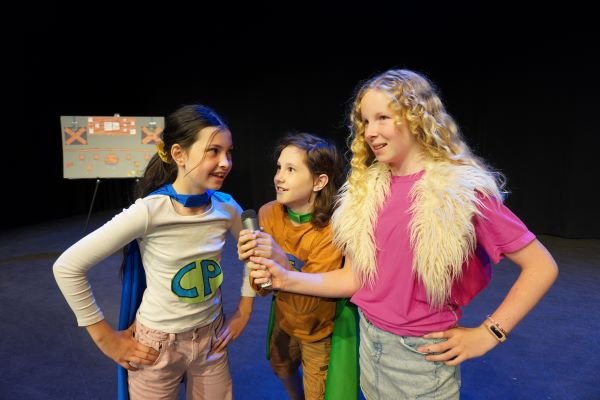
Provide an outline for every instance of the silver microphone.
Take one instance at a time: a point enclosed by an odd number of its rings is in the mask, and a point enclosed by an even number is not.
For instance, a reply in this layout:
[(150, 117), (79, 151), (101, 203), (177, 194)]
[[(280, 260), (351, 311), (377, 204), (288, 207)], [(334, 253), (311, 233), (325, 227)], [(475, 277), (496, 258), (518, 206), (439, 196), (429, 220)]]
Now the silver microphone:
[[(247, 209), (242, 212), (241, 217), (243, 228), (254, 231), (261, 231), (258, 223), (256, 211), (252, 209)], [(261, 288), (267, 288), (272, 286), (272, 282), (270, 281), (260, 284)]]

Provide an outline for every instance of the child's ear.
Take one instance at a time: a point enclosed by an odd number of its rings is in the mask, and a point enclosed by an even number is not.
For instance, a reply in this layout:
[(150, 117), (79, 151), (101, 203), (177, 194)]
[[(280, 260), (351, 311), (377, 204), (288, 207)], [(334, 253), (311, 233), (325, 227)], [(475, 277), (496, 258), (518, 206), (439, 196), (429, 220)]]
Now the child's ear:
[(327, 185), (329, 179), (327, 174), (320, 174), (319, 176), (315, 177), (313, 185), (313, 192), (317, 192), (321, 190)]
[(178, 165), (183, 166), (185, 163), (184, 157), (184, 153), (182, 147), (178, 144), (173, 144), (171, 147), (171, 154), (172, 158), (177, 164)]

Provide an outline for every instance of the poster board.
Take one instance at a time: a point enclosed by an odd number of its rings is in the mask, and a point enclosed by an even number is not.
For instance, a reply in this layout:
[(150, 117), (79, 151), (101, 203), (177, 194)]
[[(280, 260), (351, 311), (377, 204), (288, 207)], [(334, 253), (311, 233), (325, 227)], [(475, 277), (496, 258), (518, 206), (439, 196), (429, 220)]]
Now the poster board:
[(63, 177), (67, 179), (106, 178), (134, 178), (141, 177), (150, 158), (157, 152), (156, 144), (164, 127), (164, 117), (154, 116), (137, 116), (129, 117), (117, 115), (111, 116), (60, 116), (63, 160)]

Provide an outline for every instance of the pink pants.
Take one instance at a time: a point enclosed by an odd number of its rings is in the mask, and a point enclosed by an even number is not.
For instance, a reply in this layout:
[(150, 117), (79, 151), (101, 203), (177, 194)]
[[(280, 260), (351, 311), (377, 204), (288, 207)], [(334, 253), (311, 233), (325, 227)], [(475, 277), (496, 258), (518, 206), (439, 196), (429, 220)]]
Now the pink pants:
[(157, 350), (160, 354), (154, 365), (146, 366), (138, 366), (139, 371), (128, 371), (128, 377), (130, 400), (178, 399), (179, 385), (183, 379), (186, 384), (186, 399), (203, 400), (232, 400), (232, 382), (228, 364), (227, 351), (216, 354), (211, 353), (212, 344), (216, 339), (217, 333), (223, 323), (222, 315), (209, 325), (186, 332), (174, 334), (151, 329), (136, 321), (135, 330), (135, 337), (141, 343)]

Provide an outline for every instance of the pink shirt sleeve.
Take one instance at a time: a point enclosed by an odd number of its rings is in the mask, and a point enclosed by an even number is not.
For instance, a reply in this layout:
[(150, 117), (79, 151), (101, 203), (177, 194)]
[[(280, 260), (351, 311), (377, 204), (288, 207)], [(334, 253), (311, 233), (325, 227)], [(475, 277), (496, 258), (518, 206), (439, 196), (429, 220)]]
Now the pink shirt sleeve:
[(523, 222), (502, 203), (493, 198), (481, 198), (482, 201), (478, 208), (482, 215), (476, 216), (474, 222), (478, 244), (483, 247), (493, 263), (498, 263), (506, 253), (511, 253), (520, 250), (535, 239), (535, 235), (529, 231)]

